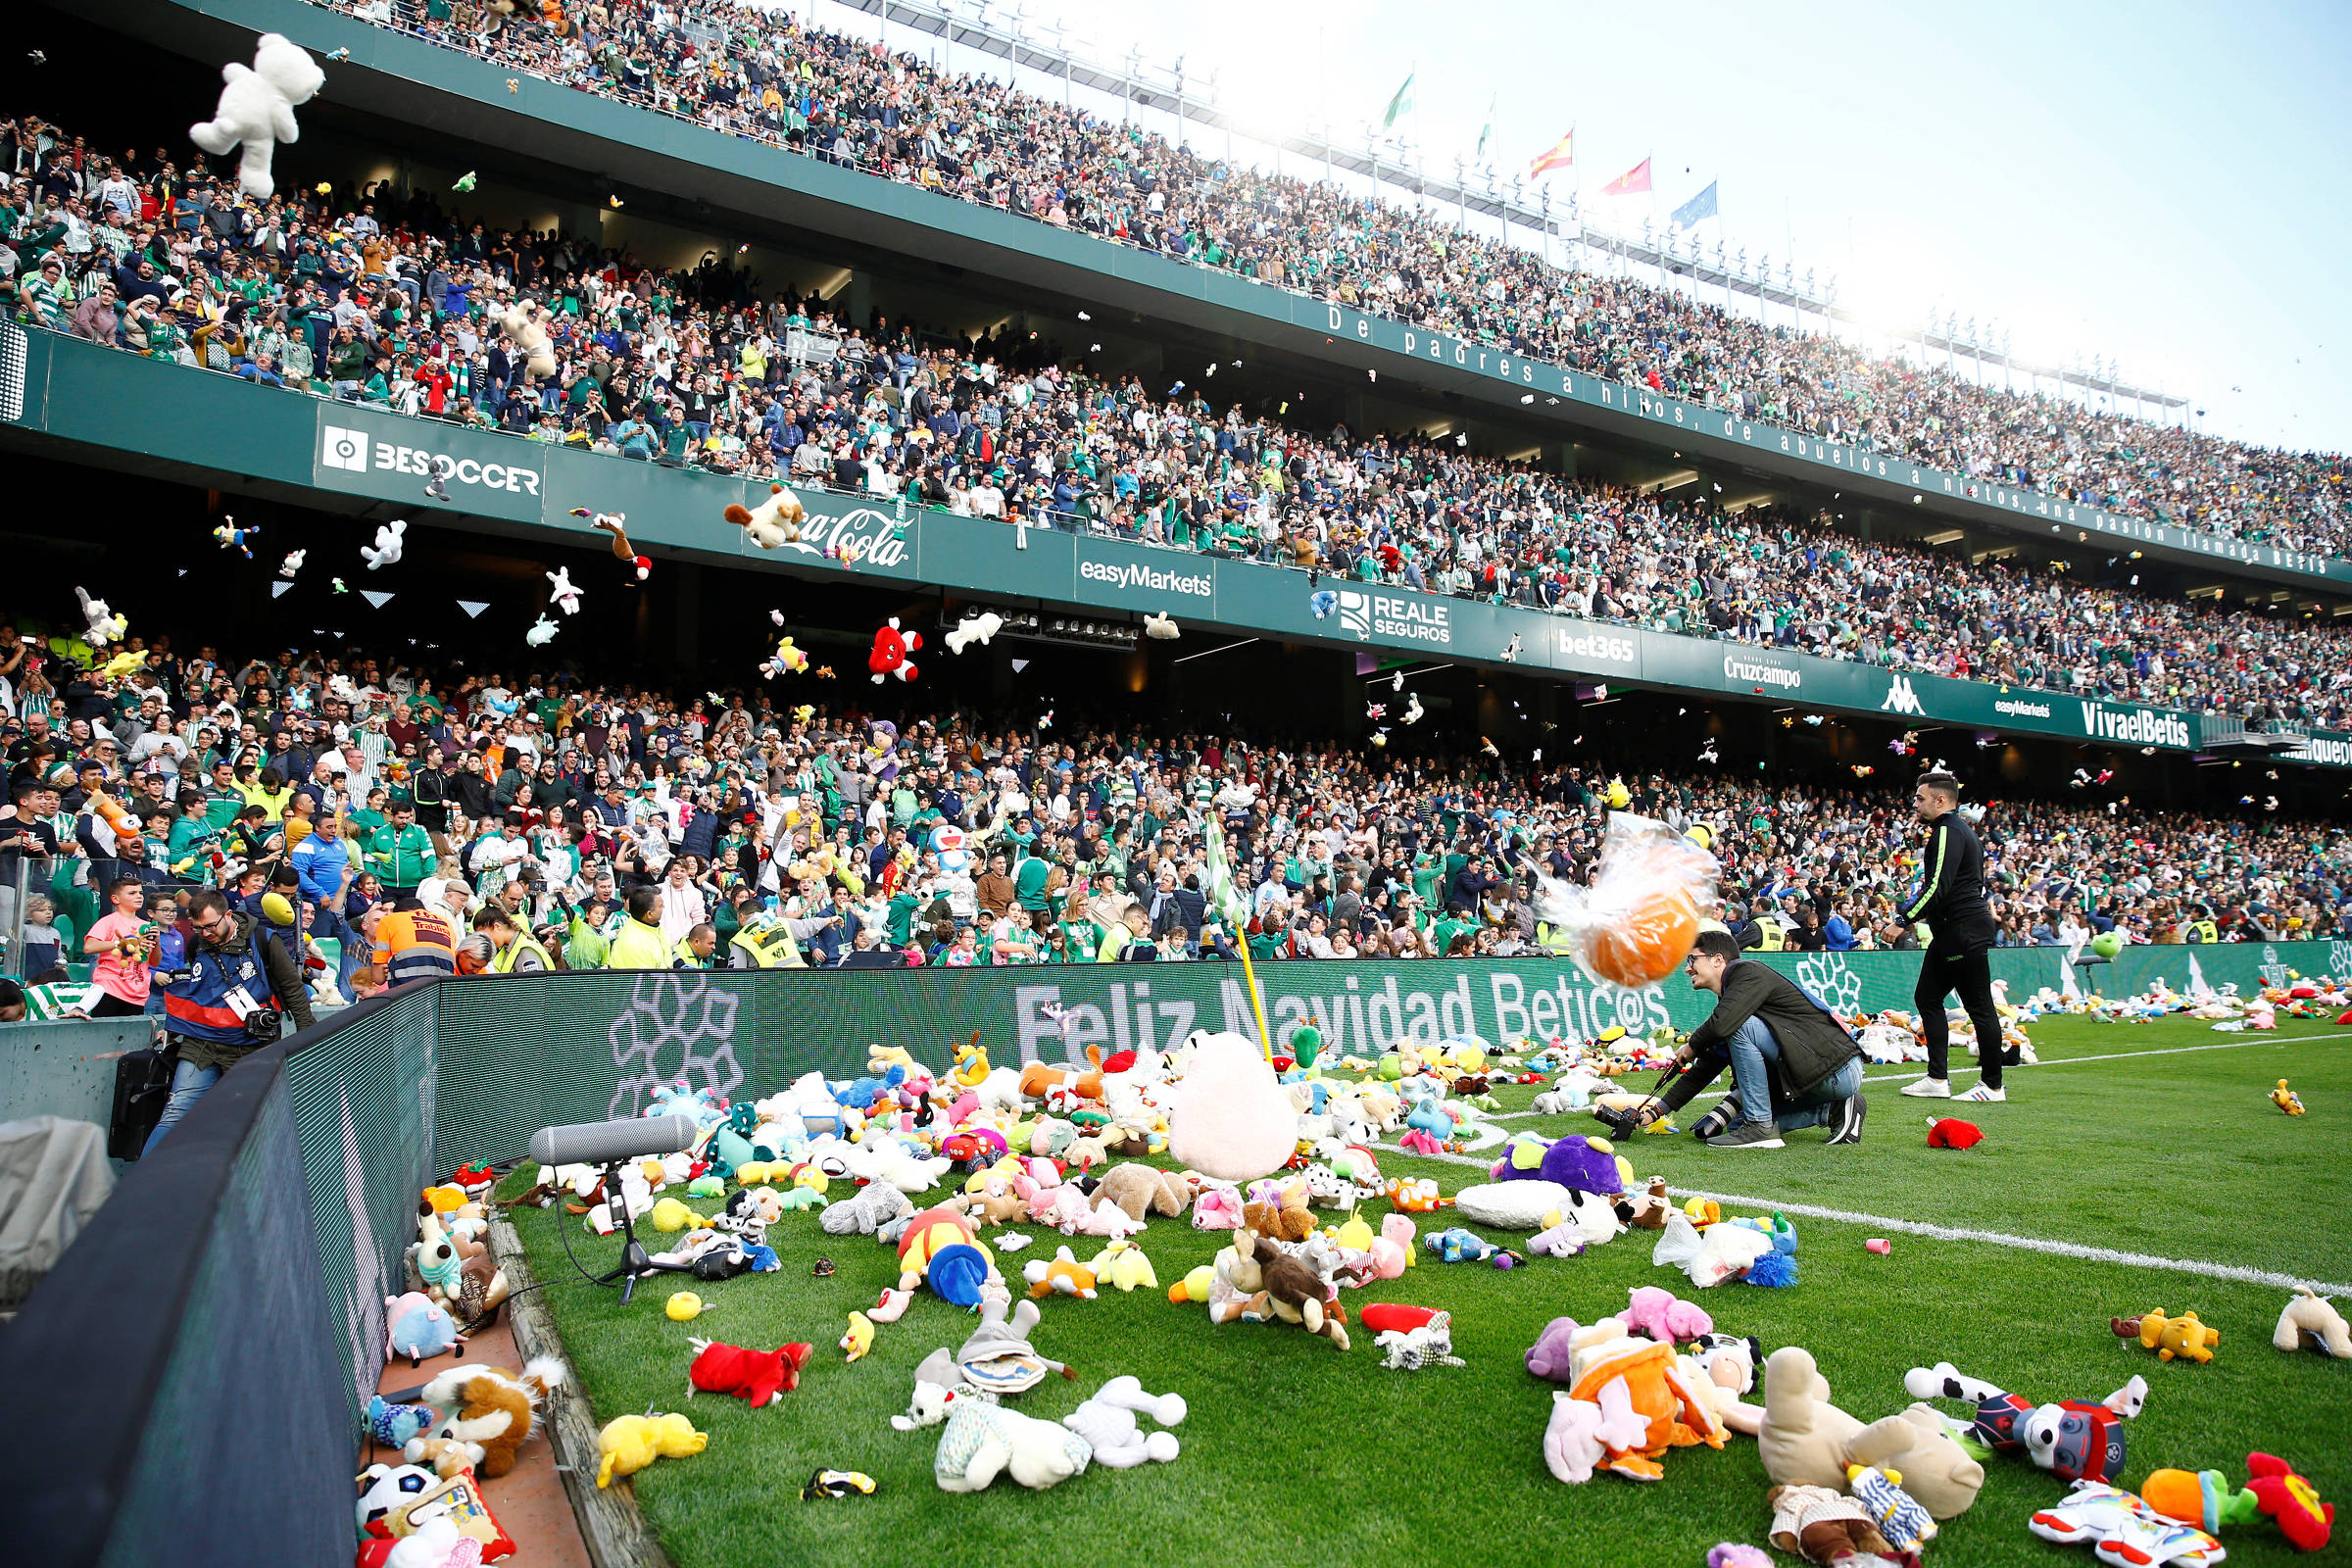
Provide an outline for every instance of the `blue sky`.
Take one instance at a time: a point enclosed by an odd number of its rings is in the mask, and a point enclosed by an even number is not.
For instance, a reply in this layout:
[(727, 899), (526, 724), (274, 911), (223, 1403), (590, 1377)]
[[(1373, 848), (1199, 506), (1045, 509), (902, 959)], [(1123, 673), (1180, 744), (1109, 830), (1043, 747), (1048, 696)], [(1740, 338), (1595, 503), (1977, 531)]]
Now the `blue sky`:
[[(2225, 13), (2177, 4), (2037, 6), (1999, 0), (1937, 10), (1824, 1), (1798, 10), (1698, 0), (1662, 7), (1498, 3), (1436, 6), (1370, 0), (1344, 9), (1250, 0), (1026, 0), (1030, 30), (1059, 20), (1106, 62), (1140, 44), (1147, 62), (1184, 60), (1191, 80), (1217, 69), (1219, 103), (1278, 129), (1330, 123), (1348, 141), (1413, 71), (1419, 146), (1432, 173), (1472, 152), (1493, 100), (1505, 176), (1574, 124), (1587, 211), (1602, 183), (1651, 155), (1660, 216), (1714, 178), (1721, 181), (1722, 237), (1840, 280), (1840, 300), (1889, 319), (1918, 319), (1932, 308), (2007, 325), (2021, 359), (2113, 358), (2126, 376), (2193, 395), (2209, 429), (2264, 443), (2352, 451), (2352, 310), (2339, 283), (2352, 230), (2339, 181), (2352, 163), (2352, 101), (2339, 88), (2352, 59), (2352, 6), (2248, 4)], [(821, 23), (871, 32), (873, 22), (821, 3)], [(1566, 172), (1552, 177), (1555, 202), (1573, 189)]]

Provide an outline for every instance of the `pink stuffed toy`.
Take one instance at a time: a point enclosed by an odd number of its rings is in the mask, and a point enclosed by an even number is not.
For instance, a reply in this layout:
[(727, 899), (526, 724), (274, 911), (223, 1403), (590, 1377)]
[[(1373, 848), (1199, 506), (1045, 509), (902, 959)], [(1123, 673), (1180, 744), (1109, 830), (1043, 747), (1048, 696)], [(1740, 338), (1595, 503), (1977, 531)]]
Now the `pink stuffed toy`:
[(1410, 1263), (1417, 1228), (1409, 1214), (1392, 1213), (1383, 1219), (1380, 1233), (1369, 1249), (1373, 1278), (1392, 1279), (1400, 1277)]
[(1195, 1200), (1192, 1222), (1196, 1229), (1236, 1230), (1244, 1223), (1242, 1199), (1238, 1192), (1228, 1188), (1211, 1187), (1203, 1190)]
[(1629, 1308), (1621, 1315), (1629, 1330), (1665, 1344), (1694, 1341), (1712, 1332), (1714, 1326), (1710, 1315), (1703, 1309), (1682, 1300), (1666, 1290), (1653, 1287), (1638, 1287), (1631, 1290)]

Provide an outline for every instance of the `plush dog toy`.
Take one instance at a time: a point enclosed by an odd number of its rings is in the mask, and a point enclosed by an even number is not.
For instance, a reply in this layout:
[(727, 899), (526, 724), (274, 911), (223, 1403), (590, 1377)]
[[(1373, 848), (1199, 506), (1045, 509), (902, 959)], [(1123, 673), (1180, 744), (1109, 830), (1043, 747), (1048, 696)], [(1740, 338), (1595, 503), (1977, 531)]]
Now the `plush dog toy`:
[(533, 1431), (535, 1411), (550, 1392), (564, 1383), (564, 1364), (557, 1357), (538, 1357), (528, 1362), (519, 1376), (488, 1365), (465, 1365), (449, 1369), (427, 1384), (420, 1395), (425, 1403), (454, 1411), (431, 1435), (467, 1446), (473, 1456), (473, 1467), (483, 1479), (497, 1479), (514, 1467), (516, 1451)]
[(1998, 1453), (2024, 1452), (2037, 1466), (2065, 1481), (2106, 1482), (2124, 1472), (2127, 1446), (2123, 1422), (2140, 1413), (2148, 1390), (2144, 1379), (2137, 1376), (2099, 1403), (2069, 1400), (2038, 1404), (1963, 1374), (1946, 1361), (1932, 1368), (1913, 1368), (1904, 1378), (1906, 1390), (1919, 1399), (1941, 1397), (1971, 1401), (1977, 1406), (1971, 1433)]
[(761, 550), (771, 550), (799, 540), (806, 520), (805, 507), (795, 493), (782, 484), (771, 484), (769, 496), (756, 509), (748, 509), (736, 503), (724, 508), (725, 520), (743, 528), (754, 544)]
[(311, 55), (282, 34), (270, 32), (258, 36), (253, 66), (232, 62), (222, 68), (223, 84), (213, 120), (190, 126), (189, 138), (206, 153), (219, 157), (240, 148), (239, 182), (244, 193), (256, 202), (267, 202), (273, 194), (272, 157), (275, 144), (296, 142), (300, 133), (293, 110), (311, 100), (324, 84), (324, 73)]
[(2305, 1288), (2283, 1307), (2274, 1334), (2274, 1348), (2290, 1352), (2307, 1348), (2333, 1358), (2352, 1358), (2352, 1326), (2330, 1302)]
[(529, 374), (536, 379), (545, 380), (556, 375), (557, 366), (550, 333), (543, 318), (542, 307), (534, 300), (526, 299), (493, 314), (492, 318), (512, 344)]

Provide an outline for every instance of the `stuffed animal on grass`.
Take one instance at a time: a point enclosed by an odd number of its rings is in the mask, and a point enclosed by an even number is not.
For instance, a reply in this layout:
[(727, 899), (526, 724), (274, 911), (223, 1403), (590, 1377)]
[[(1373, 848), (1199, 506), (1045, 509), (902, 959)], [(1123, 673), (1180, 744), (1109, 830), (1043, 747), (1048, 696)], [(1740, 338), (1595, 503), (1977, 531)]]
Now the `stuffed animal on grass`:
[(1267, 1176), (1282, 1168), (1296, 1151), (1298, 1139), (1297, 1110), (1258, 1048), (1237, 1033), (1197, 1031), (1187, 1041), (1192, 1056), (1169, 1114), (1169, 1155), (1175, 1162), (1218, 1180), (1240, 1182)]
[[(431, 1436), (466, 1446), (477, 1474), (493, 1480), (513, 1470), (517, 1449), (534, 1429), (534, 1413), (551, 1391), (562, 1386), (565, 1377), (564, 1362), (553, 1356), (531, 1359), (519, 1375), (487, 1365), (464, 1365), (444, 1371), (421, 1390), (423, 1402), (454, 1412), (437, 1426)], [(417, 1463), (422, 1451), (408, 1456)]]
[(1932, 1515), (1900, 1487), (1898, 1479), (1873, 1466), (1848, 1466), (1848, 1493), (1866, 1509), (1872, 1521), (1897, 1553), (1916, 1553), (1939, 1532)]
[(1631, 1480), (1655, 1481), (1664, 1475), (1658, 1461), (1670, 1447), (1702, 1444), (1721, 1449), (1727, 1429), (1715, 1410), (1713, 1398), (1701, 1390), (1669, 1346), (1639, 1338), (1589, 1339), (1571, 1353), (1574, 1380), (1565, 1397), (1556, 1396), (1545, 1442), (1547, 1462), (1556, 1477), (1576, 1484), (1601, 1468)]
[(1983, 1130), (1974, 1124), (1958, 1118), (1939, 1118), (1930, 1117), (1929, 1121), (1928, 1148), (1966, 1151), (1983, 1142)]
[(913, 1205), (904, 1193), (888, 1183), (874, 1182), (861, 1189), (855, 1196), (827, 1205), (819, 1215), (821, 1231), (830, 1235), (875, 1235), (895, 1221), (913, 1212)]
[(276, 143), (295, 143), (300, 133), (293, 110), (311, 100), (324, 84), (324, 72), (309, 53), (278, 32), (260, 34), (252, 67), (233, 61), (222, 68), (223, 84), (212, 121), (190, 126), (189, 137), (204, 152), (219, 157), (240, 148), (239, 184), (244, 193), (255, 202), (267, 202), (273, 194), (272, 157)]
[(1830, 1488), (1784, 1484), (1769, 1489), (1765, 1501), (1774, 1514), (1768, 1537), (1775, 1546), (1827, 1568), (1845, 1562), (1892, 1562), (1902, 1560), (1859, 1501)]
[(1933, 1368), (1914, 1368), (1905, 1375), (1905, 1388), (1918, 1399), (1940, 1397), (1971, 1401), (1977, 1406), (1971, 1433), (1997, 1453), (2025, 1453), (2038, 1467), (2065, 1481), (2106, 1482), (2124, 1473), (2127, 1446), (2124, 1422), (2140, 1413), (2148, 1390), (2145, 1380), (2137, 1375), (2100, 1403), (2071, 1400), (2039, 1404), (1961, 1373), (1947, 1361)]
[(1285, 1242), (1295, 1243), (1302, 1241), (1316, 1230), (1311, 1210), (1307, 1205), (1304, 1182), (1291, 1184), (1244, 1205), (1244, 1225), (1250, 1231)]
[(935, 1480), (943, 1492), (961, 1493), (982, 1491), (1002, 1474), (1025, 1487), (1041, 1491), (1083, 1471), (1092, 1460), (1092, 1448), (1084, 1435), (1065, 1427), (1020, 1414), (1002, 1405), (975, 1398), (956, 1398), (949, 1404), (934, 1463)]
[(2220, 1333), (2202, 1324), (2193, 1311), (2169, 1319), (2160, 1307), (2135, 1317), (2111, 1319), (2111, 1329), (2120, 1338), (2136, 1340), (2146, 1348), (2155, 1349), (2163, 1362), (2182, 1357), (2202, 1365), (2211, 1361)]
[(1148, 1165), (1131, 1162), (1114, 1166), (1103, 1174), (1093, 1195), (1097, 1207), (1106, 1203), (1117, 1206), (1137, 1221), (1145, 1221), (1152, 1212), (1171, 1217), (1182, 1216), (1193, 1200), (1193, 1189), (1182, 1176)]
[(1086, 1264), (1100, 1282), (1109, 1284), (1124, 1293), (1141, 1288), (1159, 1289), (1159, 1283), (1149, 1257), (1129, 1240), (1115, 1240)]
[(2274, 1334), (2274, 1348), (2290, 1352), (2309, 1348), (2332, 1358), (2352, 1358), (2352, 1326), (2330, 1302), (2304, 1287), (2282, 1310)]
[(1494, 1260), (1510, 1255), (1497, 1246), (1461, 1227), (1454, 1227), (1423, 1238), (1423, 1247), (1446, 1263)]
[(1680, 1265), (1695, 1286), (1704, 1290), (1744, 1274), (1775, 1250), (1771, 1239), (1754, 1229), (1716, 1223), (1701, 1234), (1685, 1212), (1670, 1213), (1653, 1249), (1653, 1265)]
[[(960, 1382), (993, 1396), (1016, 1395), (1033, 1388), (1052, 1373), (1073, 1380), (1077, 1373), (1066, 1364), (1045, 1358), (1034, 1348), (1030, 1338), (1043, 1316), (1035, 1300), (1026, 1298), (1013, 1306), (1008, 1291), (997, 1284), (983, 1291), (979, 1307), (980, 1321), (954, 1356), (955, 1375)], [(939, 1382), (939, 1377), (918, 1370), (918, 1376)]]
[(1268, 1309), (1282, 1321), (1298, 1324), (1311, 1333), (1329, 1338), (1343, 1352), (1350, 1348), (1342, 1308), (1330, 1300), (1324, 1280), (1312, 1265), (1282, 1250), (1273, 1240), (1245, 1229), (1235, 1233), (1235, 1250), (1240, 1251), (1247, 1244), (1250, 1257), (1255, 1263)]
[(2065, 1499), (2033, 1513), (2027, 1524), (2034, 1536), (2062, 1544), (2090, 1544), (2100, 1562), (2144, 1564), (2151, 1568), (2208, 1568), (2223, 1561), (2227, 1552), (2212, 1534), (2164, 1516), (2139, 1496), (2107, 1484), (2081, 1483)]
[(1115, 1377), (1063, 1420), (1061, 1424), (1087, 1441), (1093, 1461), (1110, 1468), (1131, 1468), (1147, 1462), (1170, 1462), (1181, 1451), (1176, 1438), (1165, 1430), (1144, 1435), (1137, 1418), (1138, 1413), (1148, 1415), (1163, 1428), (1181, 1424), (1188, 1413), (1186, 1402), (1179, 1395), (1152, 1396), (1143, 1390), (1139, 1380), (1131, 1376)]
[(1848, 1465), (1860, 1464), (1901, 1473), (1905, 1489), (1939, 1521), (1957, 1517), (1973, 1504), (1985, 1476), (1982, 1465), (1967, 1456), (1933, 1407), (1923, 1402), (1866, 1425), (1831, 1402), (1830, 1389), (1809, 1352), (1795, 1346), (1776, 1350), (1767, 1363), (1761, 1420), (1735, 1412), (1726, 1419), (1737, 1430), (1753, 1427), (1766, 1472), (1775, 1483), (1841, 1489)]
[(707, 1392), (741, 1397), (754, 1409), (782, 1401), (783, 1394), (797, 1389), (799, 1375), (812, 1354), (812, 1345), (805, 1343), (788, 1344), (766, 1352), (697, 1338), (688, 1341), (695, 1353), (689, 1372), (690, 1395)]
[(761, 550), (771, 550), (799, 540), (806, 518), (805, 507), (794, 492), (782, 484), (771, 484), (769, 496), (756, 509), (748, 509), (736, 503), (724, 508), (725, 520), (743, 528), (754, 544)]
[(659, 1457), (687, 1457), (701, 1452), (708, 1446), (708, 1436), (696, 1430), (686, 1415), (672, 1413), (656, 1415), (625, 1415), (608, 1423), (599, 1433), (600, 1462), (596, 1482), (600, 1489), (608, 1487), (613, 1478), (630, 1476), (651, 1465)]
[(1629, 1308), (1620, 1316), (1629, 1330), (1666, 1344), (1697, 1341), (1713, 1333), (1713, 1318), (1702, 1308), (1684, 1301), (1665, 1290), (1644, 1286), (1631, 1289)]

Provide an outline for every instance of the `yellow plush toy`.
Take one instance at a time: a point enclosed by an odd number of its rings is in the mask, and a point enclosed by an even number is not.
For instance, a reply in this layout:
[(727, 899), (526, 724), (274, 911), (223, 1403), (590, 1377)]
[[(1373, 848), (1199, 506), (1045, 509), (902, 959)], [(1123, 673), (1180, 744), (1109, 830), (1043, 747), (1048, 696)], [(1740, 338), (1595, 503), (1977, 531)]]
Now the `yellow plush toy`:
[(616, 1418), (604, 1427), (599, 1435), (600, 1461), (597, 1482), (600, 1489), (608, 1487), (614, 1476), (627, 1477), (649, 1466), (658, 1457), (685, 1457), (704, 1451), (709, 1437), (695, 1429), (685, 1415), (673, 1413), (654, 1416), (629, 1415)]
[[(2182, 1357), (2203, 1365), (2213, 1358), (2213, 1347), (2218, 1346), (2220, 1332), (2202, 1324), (2194, 1312), (2186, 1312), (2176, 1318), (2168, 1318), (2160, 1307), (2144, 1313), (2136, 1320), (2136, 1337), (2143, 1348), (2155, 1349), (2164, 1362)], [(2132, 1320), (2118, 1321), (2119, 1334)]]

